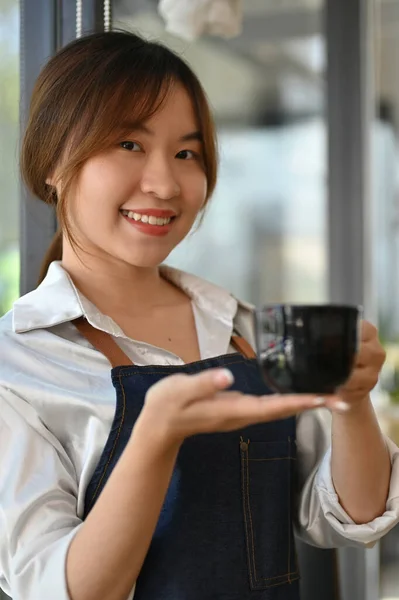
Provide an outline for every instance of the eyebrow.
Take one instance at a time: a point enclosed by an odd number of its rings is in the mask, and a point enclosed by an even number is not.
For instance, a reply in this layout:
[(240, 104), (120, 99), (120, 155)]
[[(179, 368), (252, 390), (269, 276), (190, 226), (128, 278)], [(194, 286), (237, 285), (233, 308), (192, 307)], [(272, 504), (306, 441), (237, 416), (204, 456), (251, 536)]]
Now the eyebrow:
[[(155, 135), (153, 131), (146, 126), (142, 124), (135, 122), (125, 122), (122, 124), (122, 128), (124, 131), (137, 132), (141, 132), (151, 136)], [(191, 132), (184, 135), (179, 138), (179, 142), (196, 141), (203, 143), (203, 137), (202, 133), (198, 130)]]

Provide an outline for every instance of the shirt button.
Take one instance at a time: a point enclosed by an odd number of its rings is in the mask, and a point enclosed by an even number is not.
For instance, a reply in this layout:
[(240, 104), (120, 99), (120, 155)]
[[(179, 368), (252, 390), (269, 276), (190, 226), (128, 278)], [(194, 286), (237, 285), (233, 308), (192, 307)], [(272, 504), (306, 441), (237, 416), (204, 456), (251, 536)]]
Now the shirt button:
[(248, 449), (248, 443), (243, 441), (240, 443), (240, 447), (241, 451), (246, 452)]

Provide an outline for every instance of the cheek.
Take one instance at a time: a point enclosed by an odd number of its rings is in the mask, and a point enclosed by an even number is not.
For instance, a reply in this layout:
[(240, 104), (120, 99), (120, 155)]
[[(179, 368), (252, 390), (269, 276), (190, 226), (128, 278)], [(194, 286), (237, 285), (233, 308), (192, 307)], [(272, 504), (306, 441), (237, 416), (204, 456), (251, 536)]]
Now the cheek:
[(120, 180), (117, 169), (107, 161), (100, 159), (93, 159), (86, 164), (81, 176), (81, 189), (86, 197), (90, 196), (95, 199), (97, 197), (102, 200), (108, 195), (110, 190), (117, 190), (117, 185)]
[(202, 172), (191, 175), (185, 182), (184, 191), (185, 191), (184, 196), (186, 200), (187, 206), (192, 212), (197, 213), (203, 206), (206, 199), (207, 191), (207, 180), (205, 174)]
[(91, 213), (98, 216), (107, 214), (111, 211), (115, 212), (124, 201), (130, 192), (131, 184), (130, 178), (126, 178), (126, 170), (121, 169), (117, 163), (98, 157), (87, 161), (80, 174), (77, 187), (76, 202), (78, 213), (83, 214)]

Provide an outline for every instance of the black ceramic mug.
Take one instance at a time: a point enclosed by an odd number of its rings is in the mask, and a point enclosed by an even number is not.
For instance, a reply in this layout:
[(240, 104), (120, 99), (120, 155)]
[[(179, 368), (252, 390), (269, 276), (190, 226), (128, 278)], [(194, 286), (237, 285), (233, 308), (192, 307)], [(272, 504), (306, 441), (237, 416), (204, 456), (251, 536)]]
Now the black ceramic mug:
[(279, 393), (299, 393), (332, 394), (349, 379), (354, 366), (359, 344), (359, 329), (361, 314), (361, 307), (333, 305), (269, 305), (255, 312), (255, 322), (258, 362), (265, 382), (272, 391)]

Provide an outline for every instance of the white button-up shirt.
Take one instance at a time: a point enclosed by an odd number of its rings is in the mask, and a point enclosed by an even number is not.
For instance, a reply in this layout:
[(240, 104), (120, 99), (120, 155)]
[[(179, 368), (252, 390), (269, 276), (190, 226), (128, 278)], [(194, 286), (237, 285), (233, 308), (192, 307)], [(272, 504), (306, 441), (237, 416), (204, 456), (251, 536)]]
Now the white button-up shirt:
[[(108, 437), (115, 410), (115, 391), (111, 382), (109, 363), (77, 330), (71, 321), (83, 315), (94, 327), (109, 333), (135, 365), (181, 365), (183, 360), (168, 351), (128, 338), (112, 319), (103, 314), (78, 291), (60, 263), (54, 262), (50, 267), (47, 277), (38, 288), (18, 300), (11, 311), (0, 320), (0, 586), (16, 600), (68, 600), (65, 572), (66, 555), (70, 542), (82, 523), (85, 492)], [(387, 439), (393, 465), (390, 491), (385, 513), (368, 524), (356, 525), (340, 505), (332, 482), (330, 466), (330, 414), (324, 409), (317, 409), (297, 417), (298, 483), (297, 533), (306, 541), (323, 547), (370, 544), (388, 532), (399, 520), (399, 449)], [(252, 307), (237, 300), (221, 288), (178, 270), (162, 267), (164, 275), (191, 296), (202, 360), (235, 351), (229, 344), (234, 327), (253, 345)]]

